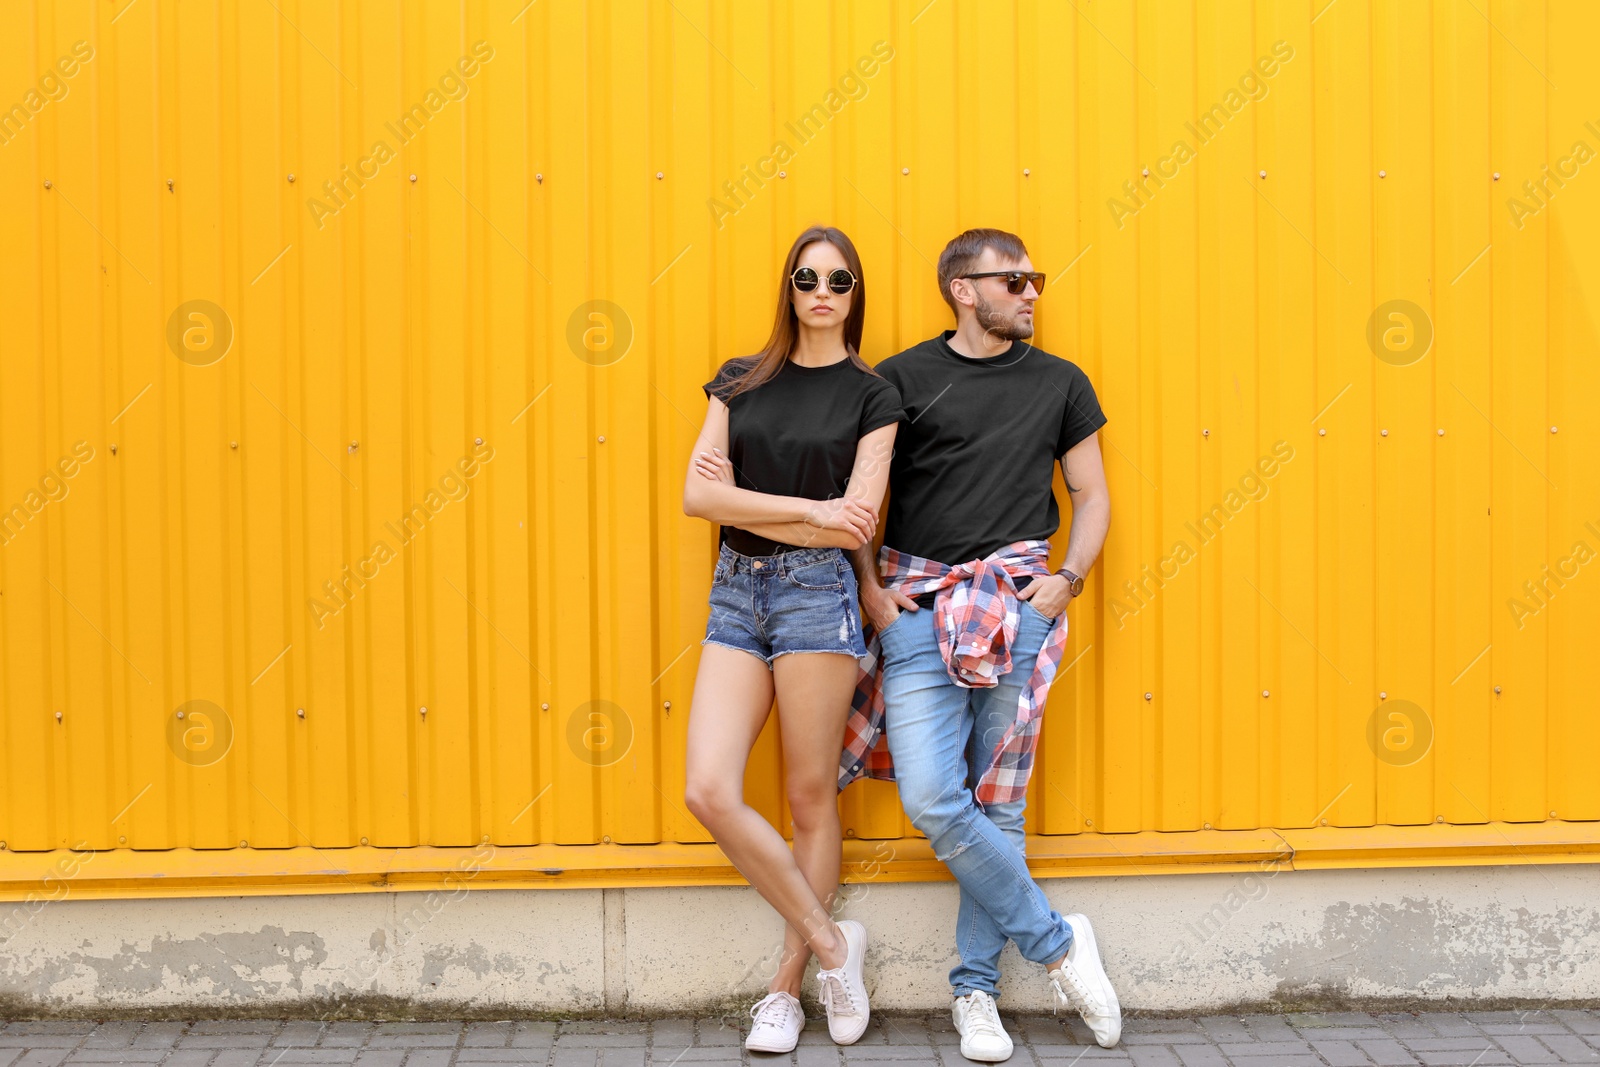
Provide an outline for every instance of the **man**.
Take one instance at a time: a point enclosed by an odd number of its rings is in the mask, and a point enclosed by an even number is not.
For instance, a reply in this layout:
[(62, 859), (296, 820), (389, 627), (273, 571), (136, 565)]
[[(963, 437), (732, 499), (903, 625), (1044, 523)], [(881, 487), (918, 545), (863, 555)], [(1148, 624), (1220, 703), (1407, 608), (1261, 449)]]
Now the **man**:
[[(875, 629), (841, 764), (841, 784), (863, 775), (897, 780), (903, 807), (960, 884), (953, 1014), (967, 1058), (995, 1063), (1011, 1056), (1012, 1044), (995, 1011), (999, 955), (1010, 938), (1025, 958), (1045, 966), (1058, 1000), (1078, 1009), (1104, 1048), (1120, 1039), (1120, 1004), (1104, 971), (1088, 918), (1055, 913), (1024, 862), (1024, 807), (1045, 697), (1065, 649), (1067, 607), (1101, 550), (1111, 510), (1096, 433), (1106, 420), (1090, 383), (1078, 366), (1031, 346), (1033, 307), (1044, 284), (1019, 237), (1004, 231), (974, 228), (951, 240), (937, 264), (942, 295), (956, 315), (957, 327), (881, 362), (876, 369), (900, 390), (905, 412), (891, 466), (881, 577), (869, 544), (852, 554), (865, 613)], [(1048, 539), (1060, 525), (1052, 479), (1059, 460), (1073, 510), (1064, 566), (1052, 574), (1047, 565)]]

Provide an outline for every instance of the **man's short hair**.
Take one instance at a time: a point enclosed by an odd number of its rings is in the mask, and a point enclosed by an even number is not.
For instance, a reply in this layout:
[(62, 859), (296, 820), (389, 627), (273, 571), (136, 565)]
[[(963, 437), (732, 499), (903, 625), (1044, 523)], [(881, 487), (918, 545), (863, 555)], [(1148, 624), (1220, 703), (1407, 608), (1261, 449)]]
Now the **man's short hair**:
[(991, 228), (973, 228), (960, 234), (949, 242), (940, 256), (937, 271), (942, 296), (953, 312), (958, 314), (958, 305), (951, 292), (950, 283), (955, 279), (974, 271), (985, 249), (992, 249), (1002, 258), (1019, 261), (1026, 258), (1028, 254), (1021, 238), (1009, 232)]

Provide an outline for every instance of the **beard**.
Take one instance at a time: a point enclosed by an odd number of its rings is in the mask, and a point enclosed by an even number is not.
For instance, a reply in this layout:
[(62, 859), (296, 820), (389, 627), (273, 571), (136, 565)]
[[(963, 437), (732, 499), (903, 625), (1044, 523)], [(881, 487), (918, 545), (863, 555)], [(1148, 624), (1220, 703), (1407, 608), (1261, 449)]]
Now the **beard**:
[(989, 334), (1006, 341), (1024, 341), (1033, 335), (1033, 327), (1031, 321), (1025, 321), (1016, 316), (1007, 316), (998, 311), (979, 295), (975, 303), (975, 311), (978, 324)]

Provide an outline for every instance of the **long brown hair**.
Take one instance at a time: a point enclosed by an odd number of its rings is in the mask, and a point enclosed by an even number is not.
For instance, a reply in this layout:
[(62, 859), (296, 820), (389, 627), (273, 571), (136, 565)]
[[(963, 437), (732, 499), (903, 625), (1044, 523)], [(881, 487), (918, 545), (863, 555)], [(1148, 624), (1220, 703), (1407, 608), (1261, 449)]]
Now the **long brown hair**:
[(778, 280), (777, 308), (772, 332), (761, 350), (749, 358), (750, 367), (732, 379), (732, 386), (722, 398), (725, 402), (772, 379), (791, 355), (798, 341), (798, 323), (791, 297), (791, 278), (800, 255), (806, 247), (819, 241), (826, 241), (838, 249), (858, 283), (851, 294), (851, 308), (844, 325), (844, 340), (848, 359), (858, 368), (876, 377), (876, 372), (860, 358), (859, 349), (864, 327), (865, 303), (865, 284), (861, 261), (853, 242), (838, 228), (816, 225), (808, 228), (796, 239), (788, 253)]

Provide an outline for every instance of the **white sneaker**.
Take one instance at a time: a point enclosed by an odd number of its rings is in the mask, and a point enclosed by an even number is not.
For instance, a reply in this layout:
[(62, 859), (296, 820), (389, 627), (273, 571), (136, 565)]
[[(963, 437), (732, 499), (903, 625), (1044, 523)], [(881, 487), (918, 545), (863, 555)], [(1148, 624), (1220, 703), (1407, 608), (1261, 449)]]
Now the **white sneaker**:
[(862, 924), (854, 920), (844, 920), (837, 924), (847, 944), (847, 961), (838, 968), (819, 970), (820, 999), (827, 1015), (830, 1035), (835, 1044), (850, 1045), (860, 1039), (867, 1027), (870, 1013), (863, 973), (863, 962), (867, 944), (867, 934)]
[(1065, 917), (1073, 932), (1073, 938), (1066, 960), (1060, 968), (1048, 973), (1059, 1001), (1076, 1009), (1093, 1032), (1099, 1045), (1110, 1049), (1119, 1042), (1121, 1027), (1121, 1014), (1119, 1000), (1105, 972), (1089, 920), (1079, 912)]
[(770, 993), (756, 1004), (750, 1011), (754, 1021), (743, 1047), (750, 1051), (785, 1053), (795, 1049), (804, 1024), (803, 1010), (798, 999), (786, 992), (780, 991)]
[(961, 1036), (960, 1050), (963, 1056), (973, 1061), (993, 1063), (1006, 1061), (1013, 1054), (1013, 1042), (1003, 1027), (993, 999), (989, 993), (980, 990), (955, 999), (952, 1006), (953, 1023)]

